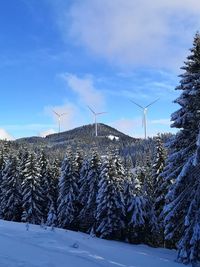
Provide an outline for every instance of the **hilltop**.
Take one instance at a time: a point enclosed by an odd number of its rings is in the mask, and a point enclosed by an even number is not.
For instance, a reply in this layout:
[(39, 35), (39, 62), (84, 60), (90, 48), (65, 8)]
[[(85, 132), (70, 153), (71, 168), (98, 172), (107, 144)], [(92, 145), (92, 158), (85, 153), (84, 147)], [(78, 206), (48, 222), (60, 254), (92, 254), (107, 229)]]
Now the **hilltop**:
[(14, 143), (21, 144), (29, 144), (35, 146), (42, 146), (46, 147), (51, 150), (58, 150), (61, 152), (69, 147), (76, 149), (78, 147), (82, 149), (86, 152), (92, 148), (97, 149), (100, 153), (104, 153), (107, 149), (111, 150), (112, 149), (118, 149), (123, 146), (127, 146), (134, 143), (137, 139), (129, 136), (107, 125), (103, 124), (98, 124), (98, 137), (95, 137), (94, 124), (88, 124), (90, 125), (85, 125), (71, 130), (59, 133), (48, 135), (45, 137), (29, 137), (17, 139)]

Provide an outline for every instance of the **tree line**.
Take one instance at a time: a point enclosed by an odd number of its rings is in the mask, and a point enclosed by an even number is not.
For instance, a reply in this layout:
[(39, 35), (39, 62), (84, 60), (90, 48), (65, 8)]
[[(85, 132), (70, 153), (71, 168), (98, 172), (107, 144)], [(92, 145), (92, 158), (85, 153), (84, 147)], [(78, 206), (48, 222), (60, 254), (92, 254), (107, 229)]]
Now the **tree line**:
[(114, 151), (108, 155), (100, 156), (95, 149), (90, 155), (84, 156), (82, 151), (78, 150), (74, 153), (69, 149), (66, 153), (65, 157), (61, 163), (57, 159), (50, 160), (47, 154), (42, 150), (32, 151), (22, 147), (17, 154), (10, 151), (5, 142), (0, 151), (1, 155), (0, 206), (0, 214), (2, 219), (37, 224), (45, 224), (49, 226), (82, 231), (95, 235), (102, 238), (121, 240), (127, 240), (132, 243), (146, 243), (152, 245), (158, 245), (158, 240), (155, 240), (155, 231), (158, 235), (161, 230), (157, 224), (161, 212), (163, 195), (161, 190), (154, 190), (163, 183), (158, 177), (164, 166), (165, 154), (165, 150), (159, 136), (158, 135), (155, 159), (154, 165), (150, 160), (146, 166), (135, 166), (134, 168), (123, 161), (119, 155), (118, 151)]

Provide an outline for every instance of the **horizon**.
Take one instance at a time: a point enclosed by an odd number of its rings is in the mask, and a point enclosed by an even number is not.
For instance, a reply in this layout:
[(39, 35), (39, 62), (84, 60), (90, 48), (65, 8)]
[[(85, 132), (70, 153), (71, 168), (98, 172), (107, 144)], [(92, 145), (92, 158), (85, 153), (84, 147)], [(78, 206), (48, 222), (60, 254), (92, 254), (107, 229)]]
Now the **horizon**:
[(0, 109), (1, 113), (0, 138), (14, 139), (32, 136), (40, 136), (58, 131), (56, 118), (52, 110), (62, 113), (68, 112), (61, 124), (61, 131), (66, 131), (84, 125), (93, 123), (93, 118), (87, 107), (88, 105), (97, 112), (107, 111), (108, 113), (98, 118), (98, 122), (106, 124), (132, 137), (143, 137), (142, 118), (141, 110), (132, 103), (130, 99), (144, 107), (159, 97), (158, 102), (151, 106), (147, 115), (148, 122), (147, 129), (147, 135), (151, 137), (159, 133), (175, 133), (176, 129), (170, 128), (170, 115), (178, 109), (178, 105), (173, 103), (179, 94), (175, 89), (179, 82), (178, 74), (182, 73), (181, 69), (192, 45), (194, 35), (200, 27), (200, 3), (195, 0), (187, 1), (174, 0), (173, 3), (153, 1), (149, 4), (144, 0), (127, 1), (119, 0), (115, 2), (106, 0), (66, 1), (41, 0), (41, 2), (20, 0), (12, 6), (7, 2), (2, 3), (0, 14), (1, 28), (0, 42), (1, 56), (1, 72), (0, 87), (2, 91)]

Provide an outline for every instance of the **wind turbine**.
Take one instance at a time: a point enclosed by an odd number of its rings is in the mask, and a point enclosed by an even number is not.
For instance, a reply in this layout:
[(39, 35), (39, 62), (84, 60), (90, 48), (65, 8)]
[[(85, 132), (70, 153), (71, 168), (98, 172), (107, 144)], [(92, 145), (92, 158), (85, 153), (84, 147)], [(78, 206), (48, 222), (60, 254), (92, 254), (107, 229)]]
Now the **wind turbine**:
[(98, 136), (97, 125), (97, 116), (107, 113), (108, 112), (100, 112), (96, 113), (92, 108), (88, 106), (89, 110), (91, 111), (94, 116), (95, 130), (95, 136)]
[(58, 120), (58, 124), (59, 128), (57, 129), (59, 129), (59, 133), (60, 133), (61, 125), (61, 118), (68, 113), (59, 113), (53, 110), (54, 114), (57, 116)]
[(147, 136), (147, 112), (149, 107), (159, 100), (159, 98), (155, 100), (146, 106), (144, 107), (140, 105), (132, 100), (131, 101), (131, 102), (143, 110), (143, 117), (142, 124), (144, 128), (144, 135), (146, 140)]

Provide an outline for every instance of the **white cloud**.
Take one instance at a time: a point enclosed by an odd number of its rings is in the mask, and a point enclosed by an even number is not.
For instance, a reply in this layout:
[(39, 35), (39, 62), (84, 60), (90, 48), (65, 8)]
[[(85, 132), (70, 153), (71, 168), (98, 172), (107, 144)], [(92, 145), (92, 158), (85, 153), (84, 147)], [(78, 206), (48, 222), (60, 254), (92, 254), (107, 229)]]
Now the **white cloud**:
[(81, 78), (74, 74), (72, 74), (68, 73), (61, 76), (64, 78), (67, 83), (68, 87), (75, 93), (76, 93), (79, 99), (82, 104), (87, 105), (98, 108), (102, 107), (104, 103), (104, 99), (102, 93), (100, 92), (95, 88), (93, 80), (91, 76), (86, 76), (82, 78)]
[(88, 0), (83, 1), (79, 0), (72, 2), (71, 9), (67, 5), (63, 16), (60, 20), (63, 33), (75, 41), (77, 45), (82, 45), (95, 54), (101, 56), (113, 63), (124, 65), (146, 65), (158, 67), (166, 67), (175, 68), (180, 65), (184, 58), (186, 52), (192, 41), (193, 34), (199, 29), (200, 23), (200, 1), (196, 0), (178, 0), (168, 1), (154, 0), (150, 1), (146, 0)]
[(0, 139), (3, 140), (14, 140), (14, 137), (8, 133), (5, 129), (1, 128), (0, 129)]
[(51, 134), (52, 134), (56, 133), (55, 129), (50, 129), (46, 130), (40, 133), (39, 136), (41, 137), (45, 137)]

